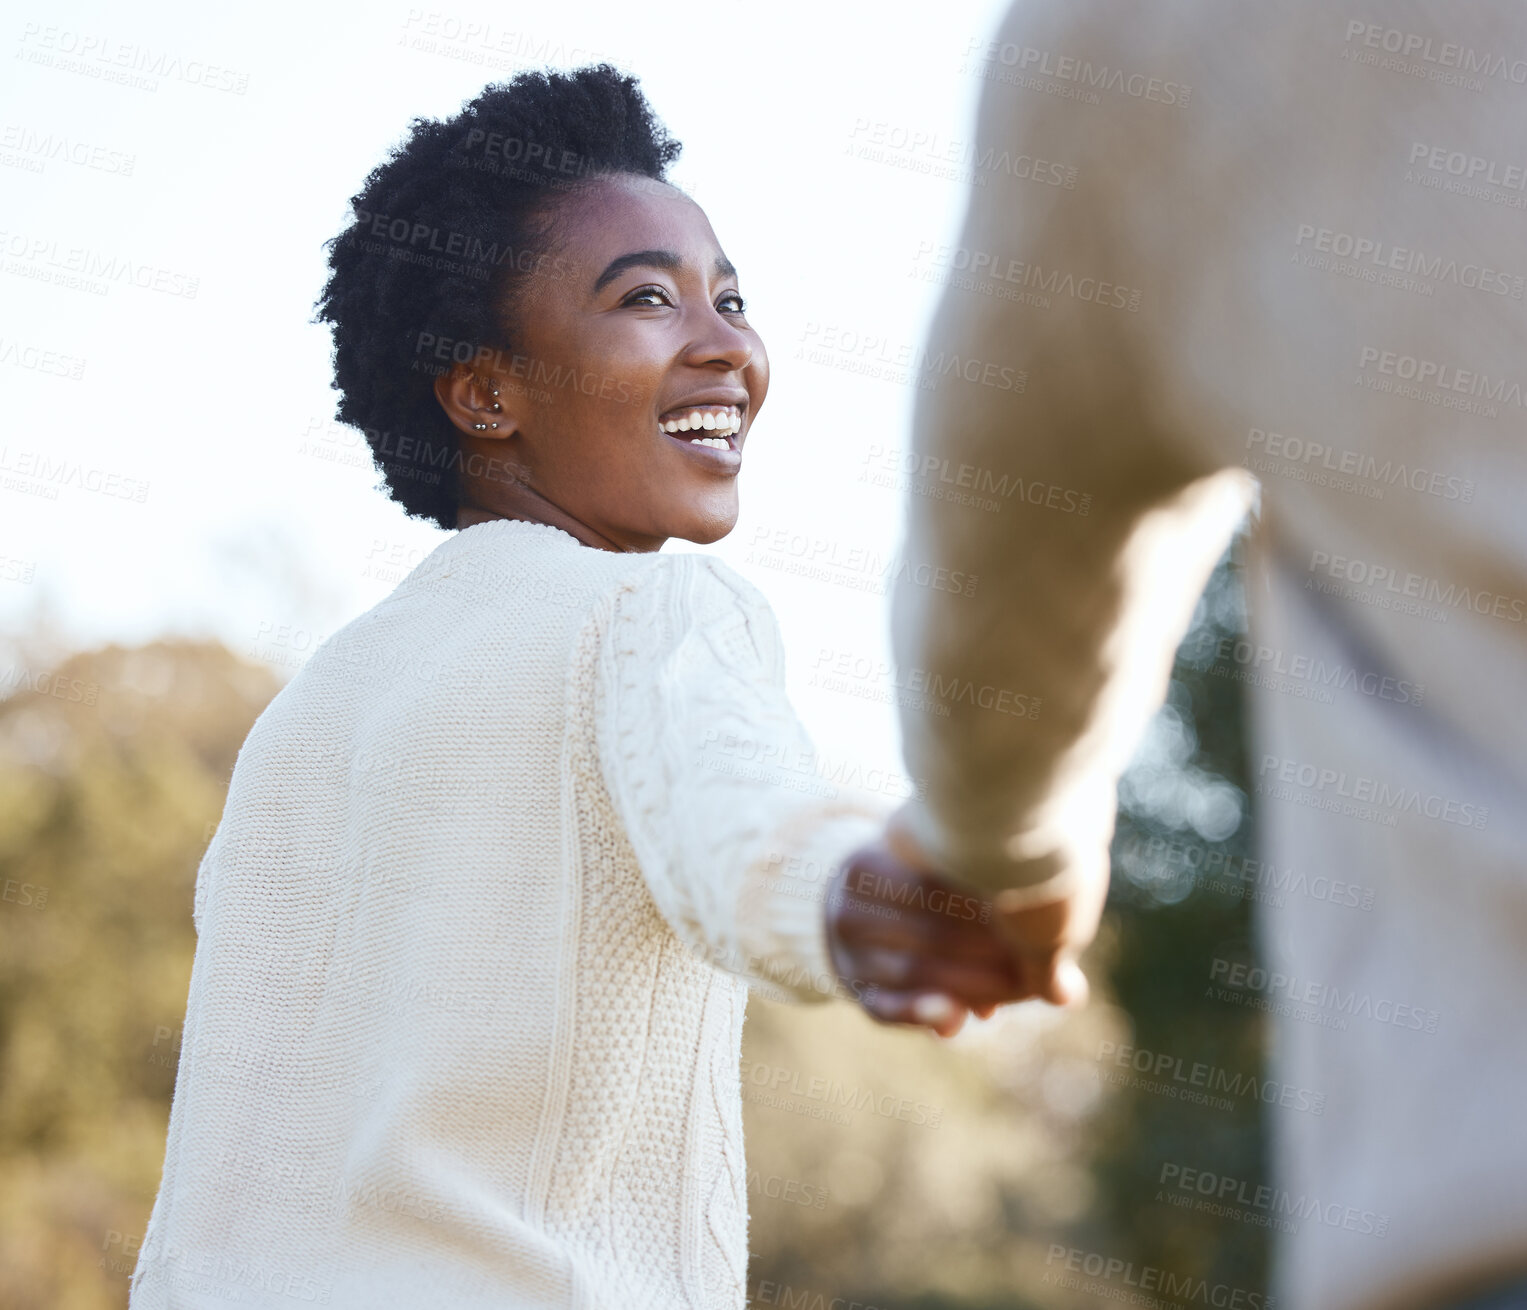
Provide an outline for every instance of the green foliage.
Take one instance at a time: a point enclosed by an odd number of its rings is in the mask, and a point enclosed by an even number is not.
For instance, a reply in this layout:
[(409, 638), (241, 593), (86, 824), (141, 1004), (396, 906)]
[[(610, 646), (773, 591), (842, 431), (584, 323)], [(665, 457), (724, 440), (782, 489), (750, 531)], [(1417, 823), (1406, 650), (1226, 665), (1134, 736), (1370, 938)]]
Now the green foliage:
[(1235, 667), (1216, 657), (1222, 642), (1245, 632), (1240, 568), (1232, 553), (1218, 566), (1179, 653), (1165, 707), (1156, 725), (1122, 792), (1109, 908), (1119, 946), (1110, 971), (1110, 985), (1130, 1016), (1134, 1048), (1172, 1059), (1164, 1076), (1152, 1077), (1153, 1089), (1123, 1088), (1096, 1139), (1093, 1160), (1101, 1200), (1095, 1221), (1108, 1231), (1110, 1246), (1126, 1259), (1251, 1292), (1266, 1291), (1268, 1230), (1232, 1217), (1175, 1207), (1162, 1200), (1161, 1167), (1168, 1162), (1246, 1181), (1253, 1190), (1265, 1177), (1260, 1100), (1253, 1094), (1232, 1095), (1233, 1110), (1212, 1108), (1163, 1093), (1196, 1064), (1207, 1065), (1248, 1086), (1264, 1077), (1264, 1035), (1260, 1012), (1227, 1005), (1205, 995), (1213, 957), (1247, 958), (1253, 950), (1247, 880), (1203, 869), (1241, 870), (1254, 842), (1241, 684), (1225, 675)]
[(0, 1302), (13, 1310), (98, 1310), (125, 1305), (127, 1282), (158, 1183), (195, 938), (190, 913), (195, 870), (221, 809), (231, 767), (248, 728), (279, 685), (268, 672), (239, 661), (220, 646), (160, 643), (134, 650), (114, 648), (76, 656), (49, 673), (12, 664), (6, 686), (15, 688), (0, 705)]

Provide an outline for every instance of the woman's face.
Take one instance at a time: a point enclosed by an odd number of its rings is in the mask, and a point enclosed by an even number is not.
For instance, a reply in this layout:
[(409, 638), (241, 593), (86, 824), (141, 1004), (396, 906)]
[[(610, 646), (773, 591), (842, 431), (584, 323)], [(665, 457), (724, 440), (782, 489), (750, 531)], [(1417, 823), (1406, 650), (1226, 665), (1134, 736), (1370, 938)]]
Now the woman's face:
[[(491, 374), (503, 412), (471, 415), (499, 422), (496, 433), (463, 437), (463, 447), (514, 465), (516, 479), (621, 550), (656, 550), (669, 536), (709, 544), (734, 527), (739, 510), (737, 482), (747, 433), (768, 389), (768, 363), (763, 344), (744, 316), (736, 275), (700, 207), (673, 187), (647, 179), (618, 175), (595, 179), (564, 199), (555, 215), (549, 247), (521, 284), (516, 355), (501, 352), (474, 372), (479, 379)], [(463, 504), (512, 514), (492, 477), (462, 477)]]

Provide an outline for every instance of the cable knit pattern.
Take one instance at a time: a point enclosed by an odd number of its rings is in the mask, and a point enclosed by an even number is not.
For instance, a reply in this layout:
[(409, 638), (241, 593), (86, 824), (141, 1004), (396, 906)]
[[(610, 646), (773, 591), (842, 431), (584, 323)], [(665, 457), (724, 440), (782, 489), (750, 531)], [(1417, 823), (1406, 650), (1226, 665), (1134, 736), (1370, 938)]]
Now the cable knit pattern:
[(496, 519), (450, 536), (381, 603), (334, 635), (258, 719), (239, 755), (222, 821), (198, 872), (192, 909), (198, 937), (162, 1178), (132, 1285), (132, 1310), (211, 1305), (389, 1307), (743, 1308), (748, 1226), (739, 1070), (742, 1023), (749, 990), (803, 1002), (826, 1000), (834, 983), (821, 924), (821, 888), (845, 853), (878, 832), (884, 808), (812, 794), (812, 744), (787, 701), (779, 629), (762, 594), (716, 559), (692, 553), (628, 555), (592, 550), (552, 527)]

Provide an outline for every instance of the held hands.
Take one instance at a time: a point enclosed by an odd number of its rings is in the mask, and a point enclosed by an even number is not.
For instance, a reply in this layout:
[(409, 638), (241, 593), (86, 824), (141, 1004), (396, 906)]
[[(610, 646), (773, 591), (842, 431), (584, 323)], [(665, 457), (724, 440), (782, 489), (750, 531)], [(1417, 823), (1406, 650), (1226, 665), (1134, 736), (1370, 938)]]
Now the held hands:
[(827, 940), (837, 974), (854, 989), (864, 1009), (879, 1022), (923, 1026), (946, 1038), (958, 1032), (970, 1011), (987, 1018), (997, 1005), (1036, 997), (1060, 1006), (1085, 1001), (1088, 989), (1076, 958), (1095, 935), (1107, 890), (1108, 866), (1105, 852), (1073, 884), (1069, 896), (1012, 909), (1001, 892), (991, 900), (934, 872), (904, 838), (893, 832), (850, 853), (829, 890), (826, 906)]

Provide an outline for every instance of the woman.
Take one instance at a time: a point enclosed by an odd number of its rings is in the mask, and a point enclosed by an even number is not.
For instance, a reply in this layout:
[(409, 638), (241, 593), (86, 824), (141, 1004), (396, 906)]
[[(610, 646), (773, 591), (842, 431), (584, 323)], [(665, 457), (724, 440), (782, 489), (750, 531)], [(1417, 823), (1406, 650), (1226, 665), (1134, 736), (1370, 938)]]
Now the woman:
[(785, 698), (778, 628), (762, 595), (712, 556), (657, 552), (668, 538), (713, 543), (734, 526), (743, 449), (768, 387), (768, 360), (704, 212), (661, 178), (680, 148), (654, 120), (634, 81), (605, 66), (492, 86), (449, 122), (422, 121), (354, 199), (356, 221), (333, 245), (320, 317), (333, 326), (340, 418), (365, 430), (394, 500), (455, 532), (378, 605), (332, 637), (261, 715), (240, 754), (221, 824), (198, 873), (194, 915), (198, 937), (163, 1176), (133, 1284), (131, 1307), (306, 1301), (344, 1307), (742, 1306), (747, 1222), (738, 1066), (747, 989), (802, 1003), (852, 995), (883, 1022), (918, 1022), (944, 1033), (1020, 991), (992, 925), (939, 879), (910, 870), (876, 839), (881, 813), (800, 790), (812, 745)]

